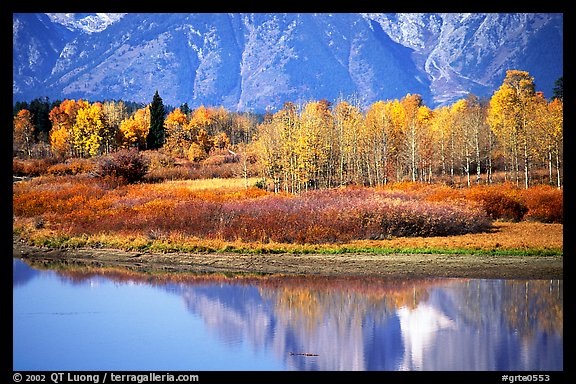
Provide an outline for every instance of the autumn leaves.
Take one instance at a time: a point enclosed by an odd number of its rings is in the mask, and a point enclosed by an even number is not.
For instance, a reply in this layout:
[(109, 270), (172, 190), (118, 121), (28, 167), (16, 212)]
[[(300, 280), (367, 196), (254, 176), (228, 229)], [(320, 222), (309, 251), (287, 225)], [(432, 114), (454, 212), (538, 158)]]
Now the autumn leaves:
[(464, 176), (466, 185), (495, 182), (495, 173), (499, 172), (499, 181), (509, 181), (528, 188), (537, 170), (547, 170), (549, 183), (561, 187), (563, 103), (559, 98), (548, 102), (542, 94), (534, 91), (534, 79), (526, 72), (509, 70), (503, 84), (488, 102), (472, 95), (451, 104), (430, 110), (419, 95), (407, 95), (400, 100), (379, 101), (369, 106), (365, 112), (357, 104), (341, 101), (333, 106), (326, 100), (312, 101), (302, 105), (286, 103), (283, 108), (258, 127), (258, 152), (265, 168), (265, 173), (274, 185), (276, 191), (298, 192), (312, 188), (320, 188), (351, 184), (378, 186), (405, 180), (425, 182), (439, 182), (455, 183), (455, 176)]

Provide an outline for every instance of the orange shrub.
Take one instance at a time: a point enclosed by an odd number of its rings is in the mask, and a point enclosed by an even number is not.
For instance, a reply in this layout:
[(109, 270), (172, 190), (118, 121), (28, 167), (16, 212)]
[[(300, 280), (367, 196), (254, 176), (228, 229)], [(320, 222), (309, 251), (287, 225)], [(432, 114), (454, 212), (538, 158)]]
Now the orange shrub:
[(545, 185), (534, 186), (527, 189), (521, 188), (509, 183), (486, 186), (475, 186), (461, 190), (466, 199), (482, 203), (487, 213), (491, 218), (518, 221), (528, 219), (548, 223), (563, 223), (563, 192), (553, 187)]
[(529, 208), (524, 204), (522, 196), (522, 190), (515, 186), (510, 184), (499, 184), (497, 185), (484, 186), (486, 185), (475, 186), (462, 190), (466, 199), (481, 203), (487, 215), (495, 220), (499, 219), (513, 221), (517, 222), (523, 220)]
[(161, 151), (157, 150), (147, 150), (145, 151), (141, 151), (142, 156), (146, 159), (149, 164), (149, 170), (152, 171), (159, 169), (166, 168), (174, 167), (175, 163), (175, 159)]
[(528, 211), (528, 207), (519, 201), (503, 193), (497, 192), (494, 193), (486, 194), (483, 199), (484, 207), (487, 214), (493, 219), (498, 219), (511, 220), (517, 222), (522, 220)]
[(425, 199), (428, 201), (441, 201), (456, 200), (464, 198), (463, 197), (461, 190), (444, 185), (432, 185), (427, 189), (422, 191), (421, 193), (425, 193)]
[(76, 158), (72, 158), (67, 160), (63, 163), (58, 163), (49, 167), (47, 170), (47, 174), (58, 175), (74, 175), (82, 173), (89, 173), (95, 170), (95, 165), (93, 161), (89, 159)]
[(43, 176), (26, 183), (19, 183), (13, 187), (13, 205), (14, 215), (18, 216), (29, 217), (42, 215), (47, 213), (56, 214), (61, 214), (80, 209), (99, 200), (103, 196), (105, 192), (95, 179), (83, 176), (66, 176), (62, 177), (48, 176)]
[(48, 168), (47, 173), (54, 175), (61, 175), (72, 174), (69, 169), (69, 168), (66, 164), (62, 163), (58, 163)]
[(49, 173), (48, 172), (49, 167), (57, 163), (57, 161), (55, 158), (33, 159), (24, 160), (16, 158), (13, 158), (13, 174), (17, 176), (38, 176)]
[(545, 185), (541, 185), (530, 188), (524, 192), (524, 199), (528, 208), (527, 219), (534, 220), (546, 223), (563, 223), (563, 191), (553, 187)]

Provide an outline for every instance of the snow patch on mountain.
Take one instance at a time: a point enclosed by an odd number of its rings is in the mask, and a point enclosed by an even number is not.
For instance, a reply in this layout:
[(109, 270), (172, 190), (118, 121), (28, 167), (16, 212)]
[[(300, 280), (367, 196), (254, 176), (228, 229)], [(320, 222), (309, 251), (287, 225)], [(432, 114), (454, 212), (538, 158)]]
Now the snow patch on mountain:
[(68, 13), (45, 13), (54, 22), (63, 25), (71, 30), (80, 30), (86, 33), (90, 34), (103, 31), (110, 25), (121, 19), (127, 13), (98, 13), (90, 14)]

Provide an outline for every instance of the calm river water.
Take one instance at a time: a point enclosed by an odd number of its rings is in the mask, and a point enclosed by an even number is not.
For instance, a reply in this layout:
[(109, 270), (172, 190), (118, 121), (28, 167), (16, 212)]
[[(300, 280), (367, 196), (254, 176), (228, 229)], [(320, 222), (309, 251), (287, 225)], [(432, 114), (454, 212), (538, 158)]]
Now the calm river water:
[(393, 281), (374, 278), (279, 277), (228, 279), (221, 276), (148, 275), (108, 269), (57, 271), (32, 268), (20, 260), (13, 258), (13, 370), (203, 370), (339, 370), (550, 371), (563, 370), (563, 280), (508, 280), (438, 279)]

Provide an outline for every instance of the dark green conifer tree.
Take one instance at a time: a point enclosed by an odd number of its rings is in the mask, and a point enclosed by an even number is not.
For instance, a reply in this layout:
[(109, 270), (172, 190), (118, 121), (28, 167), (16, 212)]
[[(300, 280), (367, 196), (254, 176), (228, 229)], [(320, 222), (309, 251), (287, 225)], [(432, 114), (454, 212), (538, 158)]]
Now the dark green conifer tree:
[(554, 84), (555, 84), (555, 86), (553, 90), (553, 94), (552, 99), (561, 99), (559, 100), (563, 101), (563, 76), (562, 76), (556, 80)]
[(162, 147), (164, 143), (165, 135), (164, 125), (165, 115), (165, 110), (162, 99), (159, 94), (157, 89), (154, 95), (153, 100), (150, 106), (150, 127), (149, 132), (147, 138), (147, 149), (158, 149)]
[(181, 112), (185, 115), (188, 117), (191, 111), (187, 103), (185, 101), (180, 107)]

